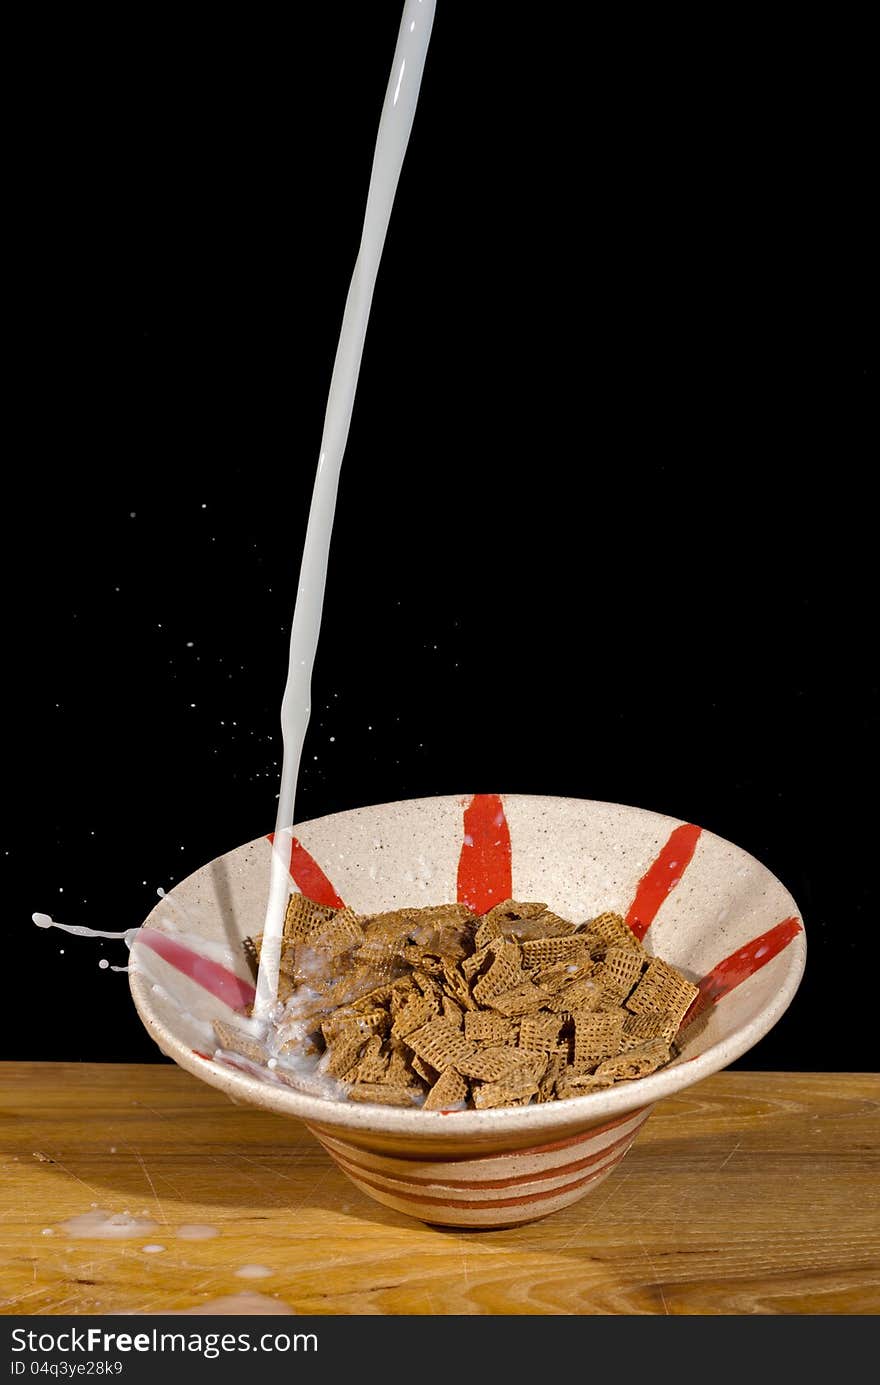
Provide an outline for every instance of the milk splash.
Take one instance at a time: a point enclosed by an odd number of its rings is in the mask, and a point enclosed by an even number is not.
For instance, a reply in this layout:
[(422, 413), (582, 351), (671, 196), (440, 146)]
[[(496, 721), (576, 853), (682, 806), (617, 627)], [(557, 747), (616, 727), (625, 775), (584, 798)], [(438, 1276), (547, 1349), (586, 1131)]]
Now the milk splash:
[[(54, 928), (76, 936), (98, 938), (123, 941), (130, 951), (141, 928), (137, 927), (122, 931), (109, 931), (97, 930), (81, 925), (69, 925), (54, 920), (47, 914), (36, 912), (32, 914), (32, 922), (41, 929)], [(128, 973), (132, 969), (127, 966), (112, 965), (105, 959), (100, 959), (97, 966), (102, 970), (110, 970), (114, 972)]]
[(340, 470), (349, 430), (372, 297), (397, 185), (413, 122), (437, 0), (406, 0), (377, 137), (361, 240), (346, 303), (331, 382), (299, 578), (291, 635), (288, 674), (281, 710), (283, 761), (271, 866), (271, 873), (253, 1015), (263, 1025), (276, 1007), (283, 924), (289, 890), (288, 860), (299, 766), (310, 713), (311, 678), (320, 628), (329, 550)]
[(126, 946), (130, 949), (139, 931), (137, 927), (122, 931), (107, 931), (97, 930), (81, 925), (64, 924), (54, 920), (47, 914), (36, 912), (32, 914), (32, 922), (38, 927), (44, 929), (55, 928), (73, 935), (124, 941)]

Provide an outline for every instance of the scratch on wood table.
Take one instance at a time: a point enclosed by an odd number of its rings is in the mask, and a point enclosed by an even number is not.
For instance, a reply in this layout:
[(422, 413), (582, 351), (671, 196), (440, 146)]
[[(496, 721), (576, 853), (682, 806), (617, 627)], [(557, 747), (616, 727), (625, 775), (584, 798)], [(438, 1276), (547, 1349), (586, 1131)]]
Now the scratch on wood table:
[(141, 1167), (145, 1178), (148, 1184), (155, 1202), (161, 1220), (164, 1224), (168, 1225), (168, 1219), (165, 1213), (157, 1193), (154, 1181), (148, 1170), (145, 1160), (138, 1150), (134, 1150), (133, 1152)]
[(719, 1166), (719, 1171), (725, 1168), (730, 1162), (741, 1146), (742, 1142), (740, 1139), (736, 1144), (729, 1154), (727, 1155)]
[[(658, 1105), (623, 1164), (596, 1193), (545, 1220), (522, 1227), (484, 1233), (431, 1229), (366, 1198), (343, 1176), (300, 1122), (239, 1105), (177, 1068), (162, 1065), (0, 1064), (0, 1108), (4, 1117), (0, 1189), (0, 1312), (30, 1314), (138, 1312), (193, 1308), (210, 1298), (242, 1292), (234, 1271), (246, 1263), (269, 1267), (260, 1291), (306, 1314), (866, 1314), (880, 1311), (880, 1081), (876, 1075), (721, 1073)], [(122, 1241), (72, 1239), (58, 1224), (93, 1207), (141, 1215), (146, 1183), (162, 1225), (160, 1233)], [(179, 1227), (205, 1224), (220, 1233), (209, 1240), (178, 1236)], [(158, 1239), (165, 1251), (144, 1255), (143, 1246)]]

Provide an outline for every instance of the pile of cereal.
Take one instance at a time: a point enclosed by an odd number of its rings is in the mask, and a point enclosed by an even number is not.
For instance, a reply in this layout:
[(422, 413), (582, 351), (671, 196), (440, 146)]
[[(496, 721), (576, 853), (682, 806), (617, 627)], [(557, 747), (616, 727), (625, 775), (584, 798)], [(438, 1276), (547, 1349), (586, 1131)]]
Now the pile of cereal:
[[(286, 1056), (311, 1054), (317, 1071), (339, 1084), (338, 1093), (355, 1101), (438, 1110), (515, 1106), (581, 1095), (651, 1073), (670, 1059), (676, 1034), (698, 989), (670, 964), (647, 953), (620, 915), (608, 912), (578, 926), (556, 915), (542, 903), (504, 902), (478, 917), (462, 904), (400, 909), (371, 916), (321, 906), (295, 893), (287, 910), (281, 964), (280, 1007), (270, 1064), (282, 1076)], [(216, 1024), (220, 1047), (261, 1063), (269, 1050), (224, 1024)], [(258, 965), (260, 938), (246, 940), (251, 966)]]

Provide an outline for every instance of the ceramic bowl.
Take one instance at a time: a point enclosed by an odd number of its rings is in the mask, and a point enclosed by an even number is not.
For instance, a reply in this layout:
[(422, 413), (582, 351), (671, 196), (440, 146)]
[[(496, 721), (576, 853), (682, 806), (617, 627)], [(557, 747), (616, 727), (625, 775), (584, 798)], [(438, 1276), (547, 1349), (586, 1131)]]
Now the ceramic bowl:
[(782, 1015), (797, 989), (805, 964), (805, 939), (796, 904), (780, 882), (751, 855), (705, 830), (643, 809), (600, 802), (538, 796), (480, 794), (401, 801), (336, 814), (298, 825), (290, 847), (290, 874), (301, 892), (324, 903), (347, 903), (360, 913), (460, 899), (480, 913), (507, 897), (544, 901), (558, 914), (580, 922), (608, 909), (622, 913), (649, 950), (667, 959), (701, 987), (679, 1036), (680, 1056), (658, 1073), (589, 1095), (525, 1107), (447, 1113), (356, 1104), (315, 1097), (216, 1058), (211, 1021), (231, 1018), (253, 1000), (252, 980), (241, 949), (241, 939), (262, 929), (272, 846), (263, 837), (219, 857), (178, 884), (150, 913), (134, 947), (130, 984), (137, 1011), (161, 1049), (187, 1070), (235, 1099), (302, 1119), (345, 1174), (369, 1197), (428, 1223), (477, 1228), (509, 1226), (544, 1217), (596, 1189), (623, 1158), (657, 1101), (692, 1085), (746, 1053)]

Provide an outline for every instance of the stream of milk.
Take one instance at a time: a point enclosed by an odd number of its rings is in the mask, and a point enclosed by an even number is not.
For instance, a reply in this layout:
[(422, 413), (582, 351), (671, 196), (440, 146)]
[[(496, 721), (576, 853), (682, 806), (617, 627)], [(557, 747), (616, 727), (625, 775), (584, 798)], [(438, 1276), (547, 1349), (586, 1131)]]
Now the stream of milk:
[[(320, 629), (330, 543), (340, 470), (348, 435), (374, 289), (398, 182), (412, 127), (436, 8), (436, 0), (406, 0), (376, 141), (360, 245), (346, 302), (331, 380), (299, 578), (291, 634), (288, 673), (281, 709), (283, 756), (268, 896), (252, 1020), (239, 1016), (239, 1024), (262, 1036), (276, 1006), (283, 925), (290, 888), (288, 865), (299, 766), (310, 713), (311, 678)], [(55, 922), (48, 914), (35, 913), (32, 920), (40, 928), (56, 928), (74, 935), (123, 941), (131, 948), (139, 929), (109, 932)], [(301, 1080), (314, 1079), (314, 1060), (299, 1073)], [(206, 941), (197, 936), (194, 941), (201, 954), (206, 954)], [(228, 964), (234, 960), (224, 955), (216, 959)], [(109, 964), (102, 959), (98, 966), (108, 970)], [(129, 968), (113, 966), (112, 971), (125, 971)], [(239, 1067), (247, 1060), (235, 1058)], [(203, 1022), (189, 1015), (195, 1025)]]
[(406, 0), (377, 136), (360, 246), (349, 288), (332, 375), (300, 572), (291, 636), (288, 675), (281, 710), (283, 756), (269, 888), (253, 1014), (254, 1020), (265, 1025), (276, 1006), (283, 925), (290, 888), (288, 865), (299, 766), (310, 713), (311, 679), (320, 628), (329, 550), (340, 470), (349, 430), (366, 332), (376, 279), (398, 181), (413, 123), (437, 0)]

